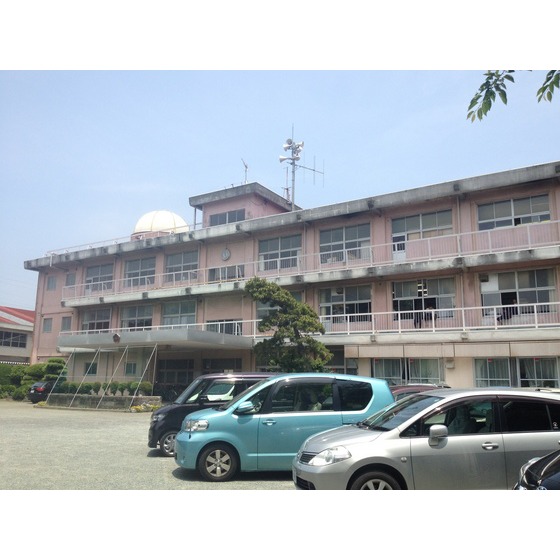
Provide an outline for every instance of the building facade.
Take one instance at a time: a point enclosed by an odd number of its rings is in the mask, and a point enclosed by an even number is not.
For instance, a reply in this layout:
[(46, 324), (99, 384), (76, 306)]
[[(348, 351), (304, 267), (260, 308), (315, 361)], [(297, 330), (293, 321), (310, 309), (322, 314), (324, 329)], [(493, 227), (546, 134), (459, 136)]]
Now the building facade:
[(0, 306), (0, 363), (15, 364), (29, 364), (33, 345), (33, 332), (35, 316), (35, 311), (4, 306)]
[(560, 161), (309, 209), (298, 208), (256, 182), (189, 198), (195, 217), (192, 227), (174, 214), (142, 217), (128, 239), (55, 252), (25, 263), (25, 268), (38, 272), (37, 317), (32, 356), (34, 362), (61, 355), (67, 357), (70, 381), (151, 381), (161, 387), (183, 387), (199, 374), (220, 371), (257, 371), (267, 367), (254, 361), (253, 345), (264, 335), (258, 331), (258, 321), (269, 310), (244, 294), (244, 283), (256, 275), (276, 283), (316, 310), (327, 332), (319, 337), (333, 353), (332, 370), (384, 378), (393, 383), (412, 382), (446, 383), (454, 387), (498, 385), (560, 387)]

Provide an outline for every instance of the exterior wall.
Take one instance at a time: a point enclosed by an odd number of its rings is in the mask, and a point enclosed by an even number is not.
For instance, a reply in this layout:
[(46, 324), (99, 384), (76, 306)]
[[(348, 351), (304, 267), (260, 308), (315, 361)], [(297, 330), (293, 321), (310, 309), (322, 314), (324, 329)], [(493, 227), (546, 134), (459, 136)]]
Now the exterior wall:
[[(153, 305), (152, 328), (162, 325), (162, 304), (174, 301), (196, 301), (196, 324), (218, 321), (241, 321), (244, 337), (255, 336), (256, 305), (243, 293), (244, 282), (256, 274), (303, 294), (303, 300), (319, 312), (321, 289), (367, 286), (370, 294), (371, 320), (362, 322), (363, 333), (345, 332), (354, 325), (348, 320), (328, 322), (332, 330), (324, 340), (329, 345), (343, 347), (346, 360), (354, 360), (359, 375), (373, 375), (372, 359), (398, 359), (412, 367), (413, 360), (436, 360), (440, 380), (456, 387), (475, 384), (475, 359), (506, 358), (517, 368), (521, 359), (540, 356), (556, 358), (557, 382), (560, 354), (560, 242), (560, 165), (547, 178), (511, 185), (497, 185), (498, 177), (468, 180), (448, 186), (433, 186), (334, 206), (291, 213), (254, 193), (233, 198), (202, 197), (205, 225), (210, 214), (246, 207), (246, 221), (157, 240), (155, 245), (134, 244), (107, 248), (117, 253), (70, 256), (68, 264), (32, 263), (32, 267), (39, 271), (38, 298), (39, 323), (36, 327), (33, 360), (42, 360), (57, 353), (62, 317), (72, 316), (72, 330), (80, 331), (85, 311), (103, 306), (112, 308), (110, 331), (120, 331), (123, 308), (130, 306)], [(513, 317), (508, 325), (497, 325), (494, 315), (482, 314), (481, 276), (513, 271), (530, 271), (550, 268), (554, 272), (555, 294), (545, 328), (527, 323), (522, 316)], [(414, 330), (411, 314), (402, 313), (396, 322), (393, 291), (395, 282), (412, 282), (452, 277), (455, 287), (452, 317), (439, 317), (433, 329)], [(543, 194), (548, 194), (550, 219), (542, 224), (478, 231), (478, 205)], [(186, 343), (182, 345), (170, 338), (167, 344), (158, 345), (157, 360), (189, 359), (193, 372), (205, 372), (211, 362), (253, 371), (258, 367), (250, 350), (228, 345), (207, 347)], [(405, 250), (399, 261), (394, 255), (392, 225), (394, 219), (451, 210), (453, 234), (403, 241)], [(345, 262), (320, 258), (320, 232), (368, 223), (371, 247), (362, 247), (357, 254), (367, 256), (363, 262), (351, 261), (356, 255), (351, 251), (344, 253)], [(294, 269), (264, 270), (259, 260), (259, 241), (301, 234), (301, 247)], [(74, 298), (63, 289), (68, 271), (76, 275), (76, 284), (84, 284), (87, 266), (107, 263), (114, 264), (114, 284), (123, 288), (105, 294), (103, 303), (97, 296), (87, 299), (77, 285)], [(165, 284), (166, 256), (182, 252), (198, 250), (198, 268), (195, 280), (172, 286)], [(125, 265), (128, 260), (156, 257), (156, 275), (152, 282), (134, 290), (124, 288)], [(122, 374), (118, 352), (104, 354), (96, 375), (99, 379)], [(76, 375), (80, 375), (94, 354), (93, 346), (90, 352), (76, 357)], [(213, 270), (239, 268), (221, 282)], [(155, 345), (151, 329), (146, 329), (144, 340), (147, 350)], [(137, 367), (145, 371), (150, 357), (143, 354), (137, 360)], [(42, 332), (43, 319), (52, 319), (52, 333)], [(48, 277), (56, 278), (56, 289), (47, 291)], [(531, 234), (537, 249), (528, 248), (526, 235)], [(76, 340), (88, 340), (78, 333)]]

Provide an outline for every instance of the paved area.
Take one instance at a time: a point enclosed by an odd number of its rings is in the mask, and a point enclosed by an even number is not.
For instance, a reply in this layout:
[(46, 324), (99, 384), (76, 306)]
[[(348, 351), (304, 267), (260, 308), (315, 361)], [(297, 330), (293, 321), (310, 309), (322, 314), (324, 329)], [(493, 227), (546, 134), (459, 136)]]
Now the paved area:
[(0, 490), (295, 490), (289, 473), (240, 474), (239, 479), (224, 483), (211, 483), (204, 481), (195, 473), (189, 473), (178, 467), (172, 458), (160, 456), (158, 452), (147, 447), (147, 438), (150, 414), (107, 411), (71, 410), (36, 406), (26, 401), (0, 400)]

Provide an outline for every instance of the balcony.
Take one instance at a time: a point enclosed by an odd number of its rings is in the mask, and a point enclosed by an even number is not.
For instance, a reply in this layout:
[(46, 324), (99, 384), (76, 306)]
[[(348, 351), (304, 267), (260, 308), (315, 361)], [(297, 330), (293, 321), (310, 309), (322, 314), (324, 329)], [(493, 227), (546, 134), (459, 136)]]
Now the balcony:
[[(459, 342), (474, 338), (479, 341), (504, 339), (557, 340), (560, 326), (560, 301), (551, 303), (523, 304), (499, 307), (480, 307), (437, 309), (431, 319), (425, 311), (388, 312), (380, 313), (362, 313), (354, 315), (321, 316), (320, 321), (326, 330), (324, 335), (316, 334), (318, 338), (329, 344), (344, 344), (351, 337), (367, 336), (359, 343), (371, 343), (371, 338), (379, 337), (403, 342), (413, 336), (416, 343), (453, 341)], [(236, 320), (212, 322), (201, 324), (166, 325), (132, 328), (61, 332), (58, 339), (58, 346), (68, 348), (76, 347), (85, 348), (136, 346), (163, 344), (179, 347), (215, 349), (251, 349), (255, 341), (272, 335), (258, 331), (259, 320), (246, 321)], [(415, 314), (421, 314), (422, 320), (421, 325), (415, 324)]]
[(240, 263), (221, 268), (205, 268), (93, 283), (63, 287), (62, 302), (67, 307), (121, 302), (155, 298), (180, 297), (189, 294), (192, 288), (203, 288), (208, 293), (213, 293), (227, 283), (233, 290), (236, 283), (256, 277), (280, 279), (301, 276), (303, 281), (318, 282), (320, 274), (363, 269), (362, 274), (366, 276), (371, 267), (427, 262), (444, 259), (466, 258), (499, 253), (514, 253), (524, 250), (552, 248), (554, 257), (558, 257), (558, 246), (560, 242), (560, 221), (554, 221), (422, 239), (401, 241), (322, 253), (303, 254), (282, 258)]

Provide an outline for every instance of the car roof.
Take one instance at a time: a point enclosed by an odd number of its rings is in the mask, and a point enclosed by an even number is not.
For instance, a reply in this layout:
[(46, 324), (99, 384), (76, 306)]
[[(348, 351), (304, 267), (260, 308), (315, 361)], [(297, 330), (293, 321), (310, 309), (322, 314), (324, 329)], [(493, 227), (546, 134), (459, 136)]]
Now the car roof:
[(323, 379), (355, 380), (364, 381), (371, 383), (387, 386), (388, 388), (388, 384), (385, 380), (353, 374), (349, 374), (328, 372), (295, 372), (293, 373), (287, 373), (274, 375), (271, 379), (277, 380), (284, 379), (296, 379), (299, 377)]
[(486, 388), (468, 388), (464, 389), (446, 388), (440, 388), (424, 392), (426, 394), (443, 397), (466, 397), (479, 395), (482, 396), (488, 395), (517, 396), (535, 396), (539, 398), (547, 398), (553, 400), (560, 400), (560, 393), (545, 392), (538, 388), (523, 388), (501, 387), (488, 387)]
[(194, 379), (226, 379), (230, 378), (235, 379), (262, 379), (270, 377), (276, 375), (275, 373), (265, 372), (236, 372), (232, 373), (219, 373), (201, 374)]

